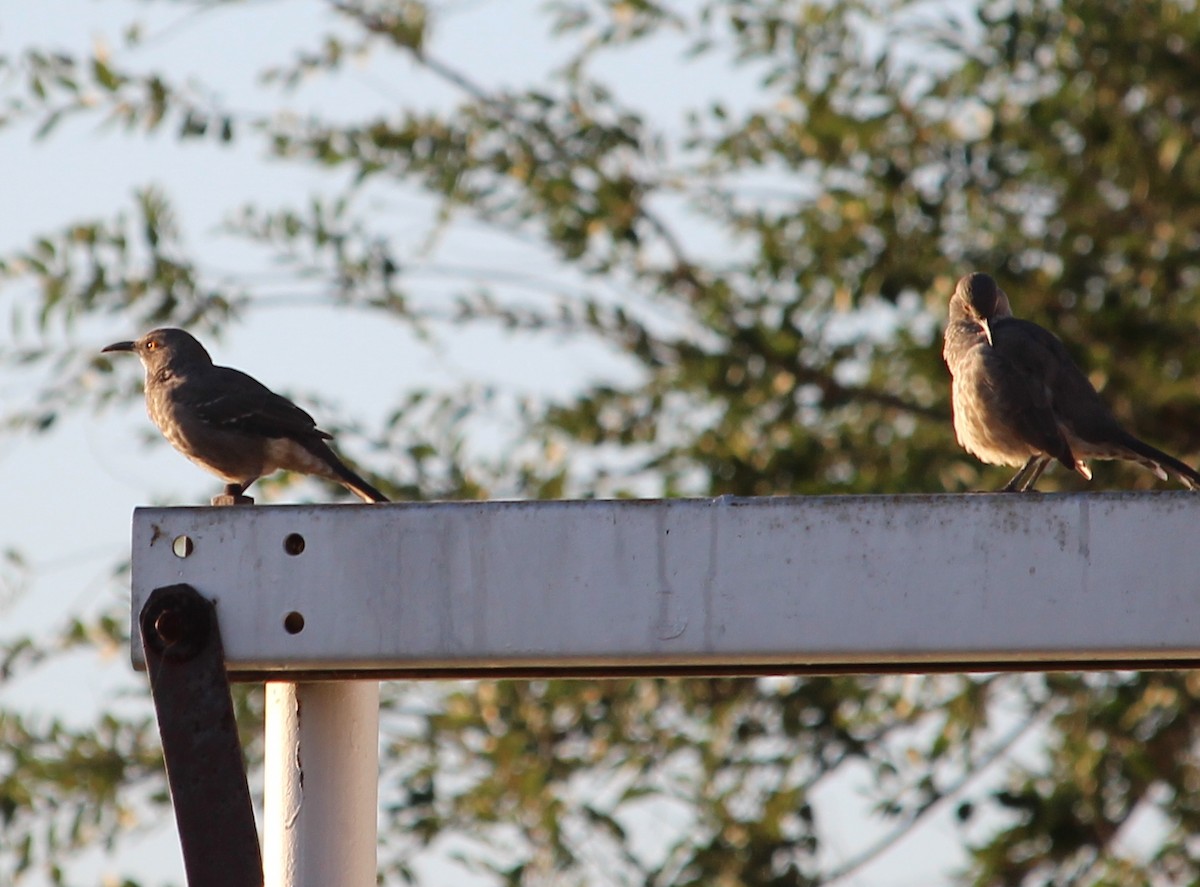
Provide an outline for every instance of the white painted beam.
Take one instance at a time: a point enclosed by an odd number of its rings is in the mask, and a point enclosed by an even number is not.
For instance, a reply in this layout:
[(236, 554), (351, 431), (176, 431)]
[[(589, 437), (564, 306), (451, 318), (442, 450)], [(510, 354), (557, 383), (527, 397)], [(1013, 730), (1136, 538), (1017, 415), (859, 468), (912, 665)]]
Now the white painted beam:
[(475, 502), (424, 504), (137, 509), (133, 524), (133, 613), (156, 587), (185, 581), (216, 601), (229, 668), (245, 677), (345, 677), (790, 672), (1185, 665), (1200, 663), (1200, 497), (1183, 491), (1129, 494), (876, 496), (641, 501)]

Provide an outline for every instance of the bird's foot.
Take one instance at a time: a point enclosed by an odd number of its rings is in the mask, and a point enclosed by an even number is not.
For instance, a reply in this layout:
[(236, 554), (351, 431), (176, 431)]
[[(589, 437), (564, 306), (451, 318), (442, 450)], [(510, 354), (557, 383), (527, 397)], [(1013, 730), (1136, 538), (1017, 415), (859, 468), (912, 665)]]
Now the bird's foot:
[(211, 506), (252, 505), (255, 501), (253, 497), (250, 497), (243, 494), (244, 486), (239, 484), (227, 484), (224, 493), (220, 495), (212, 497), (211, 502)]

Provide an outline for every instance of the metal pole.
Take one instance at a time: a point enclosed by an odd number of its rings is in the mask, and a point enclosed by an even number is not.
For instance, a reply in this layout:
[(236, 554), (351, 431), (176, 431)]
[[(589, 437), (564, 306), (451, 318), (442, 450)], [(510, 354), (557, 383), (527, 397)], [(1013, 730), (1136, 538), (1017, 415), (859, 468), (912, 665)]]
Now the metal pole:
[(266, 887), (376, 887), (379, 691), (377, 681), (355, 681), (294, 683), (272, 682), (266, 683), (264, 807), (264, 870)]

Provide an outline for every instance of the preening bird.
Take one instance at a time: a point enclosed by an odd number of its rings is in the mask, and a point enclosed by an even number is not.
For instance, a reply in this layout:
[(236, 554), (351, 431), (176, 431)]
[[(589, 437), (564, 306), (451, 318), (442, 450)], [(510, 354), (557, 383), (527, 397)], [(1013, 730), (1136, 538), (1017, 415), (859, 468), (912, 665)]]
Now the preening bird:
[(943, 355), (952, 376), (952, 409), (957, 441), (969, 452), (988, 464), (1022, 466), (1003, 491), (1030, 491), (1052, 459), (1090, 479), (1089, 459), (1121, 459), (1134, 461), (1152, 470), (1161, 480), (1173, 476), (1190, 489), (1200, 489), (1200, 474), (1190, 466), (1133, 436), (1123, 428), (1055, 335), (1034, 323), (1013, 317), (1008, 297), (990, 275), (977, 272), (961, 277), (950, 300)]
[(182, 329), (158, 328), (135, 340), (118, 342), (104, 348), (102, 352), (129, 352), (138, 355), (145, 369), (145, 395), (148, 414), (167, 440), (183, 455), (226, 482), (226, 494), (238, 497), (257, 479), (281, 469), (313, 475), (339, 483), (367, 502), (387, 502), (386, 497), (342, 462), (326, 442), (332, 436), (316, 427), (315, 420), (302, 409), (240, 370), (214, 365), (208, 351), (191, 335)]

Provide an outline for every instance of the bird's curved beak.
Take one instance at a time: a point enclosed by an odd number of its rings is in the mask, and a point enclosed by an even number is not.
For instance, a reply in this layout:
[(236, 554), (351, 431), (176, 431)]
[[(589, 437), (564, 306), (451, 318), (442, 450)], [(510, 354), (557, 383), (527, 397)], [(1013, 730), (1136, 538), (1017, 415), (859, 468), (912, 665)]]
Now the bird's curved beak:
[[(980, 320), (980, 322), (989, 346), (993, 346), (993, 340), (990, 325), (987, 319)], [(115, 347), (114, 345), (109, 347)]]
[(133, 341), (121, 341), (109, 345), (101, 349), (101, 353), (112, 352), (134, 352), (137, 344)]

